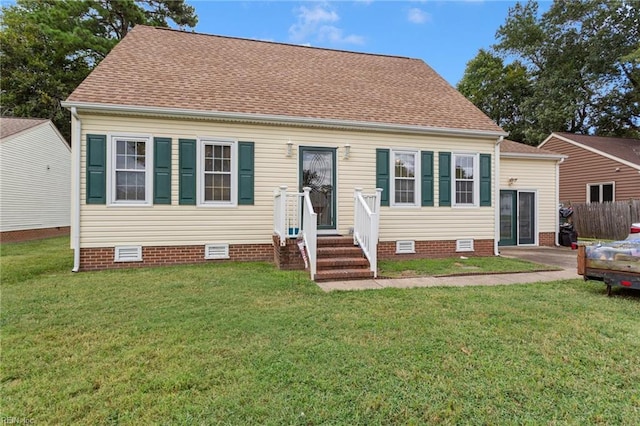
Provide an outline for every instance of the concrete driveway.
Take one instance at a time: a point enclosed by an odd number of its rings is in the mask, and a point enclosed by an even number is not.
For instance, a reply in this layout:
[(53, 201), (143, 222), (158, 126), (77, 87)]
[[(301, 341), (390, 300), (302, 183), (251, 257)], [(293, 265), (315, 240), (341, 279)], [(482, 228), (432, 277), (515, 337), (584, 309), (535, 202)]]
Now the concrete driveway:
[(500, 254), (505, 257), (511, 257), (548, 265), (560, 267), (566, 270), (577, 271), (577, 250), (573, 250), (568, 247), (500, 247)]

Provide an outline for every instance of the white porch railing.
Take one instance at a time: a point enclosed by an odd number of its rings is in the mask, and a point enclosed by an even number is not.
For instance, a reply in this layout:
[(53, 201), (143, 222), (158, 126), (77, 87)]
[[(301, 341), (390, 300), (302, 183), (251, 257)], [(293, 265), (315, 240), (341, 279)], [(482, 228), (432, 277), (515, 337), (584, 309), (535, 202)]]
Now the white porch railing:
[(369, 261), (371, 271), (373, 271), (375, 277), (377, 277), (377, 248), (379, 229), (379, 216), (381, 196), (382, 189), (376, 188), (376, 194), (372, 195), (364, 195), (361, 188), (356, 188), (354, 198), (354, 244), (358, 244)]
[(301, 233), (304, 241), (308, 257), (311, 279), (314, 280), (316, 275), (317, 253), (317, 213), (315, 213), (310, 196), (310, 187), (304, 187), (303, 201), (304, 205), (303, 212), (302, 229)]
[[(287, 191), (287, 186), (281, 186), (274, 193), (274, 231), (279, 237), (280, 245), (285, 247), (287, 238), (297, 238), (300, 234), (303, 239), (309, 264), (311, 279), (315, 279), (317, 260), (317, 213), (315, 213), (310, 196), (310, 188), (305, 187), (303, 193), (294, 192), (289, 194)], [(302, 217), (302, 224), (299, 223)]]
[(286, 246), (286, 238), (296, 238), (299, 234), (300, 230), (301, 206), (300, 200), (302, 199), (303, 193), (294, 192), (290, 193), (287, 192), (287, 186), (281, 186), (274, 193), (274, 232), (279, 236), (280, 246)]

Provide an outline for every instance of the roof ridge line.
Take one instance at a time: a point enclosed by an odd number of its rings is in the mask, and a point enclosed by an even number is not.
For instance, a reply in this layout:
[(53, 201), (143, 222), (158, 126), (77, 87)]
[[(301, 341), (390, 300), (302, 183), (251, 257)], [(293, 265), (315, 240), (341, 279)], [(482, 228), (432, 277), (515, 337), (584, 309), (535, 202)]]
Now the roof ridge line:
[(189, 31), (167, 27), (159, 27), (141, 24), (137, 24), (136, 27), (140, 26), (152, 29), (175, 32), (189, 35), (189, 34), (220, 38), (245, 41), (280, 45), (292, 47), (319, 50), (323, 50), (333, 52), (382, 57), (410, 60), (424, 62), (422, 59), (412, 57), (396, 55), (378, 53), (362, 52), (342, 49), (338, 49), (291, 43), (258, 39), (216, 34), (205, 33), (194, 31)]

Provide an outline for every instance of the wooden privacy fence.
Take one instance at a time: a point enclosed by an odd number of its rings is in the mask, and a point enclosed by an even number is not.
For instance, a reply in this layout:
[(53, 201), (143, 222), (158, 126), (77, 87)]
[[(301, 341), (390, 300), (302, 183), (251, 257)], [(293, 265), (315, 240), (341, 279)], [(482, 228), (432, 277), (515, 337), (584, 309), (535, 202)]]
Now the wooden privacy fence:
[(628, 236), (631, 223), (640, 222), (640, 200), (632, 200), (628, 201), (619, 201), (615, 202), (575, 204), (572, 205), (574, 212), (572, 217), (575, 228), (578, 233), (579, 237), (618, 240), (624, 239)]

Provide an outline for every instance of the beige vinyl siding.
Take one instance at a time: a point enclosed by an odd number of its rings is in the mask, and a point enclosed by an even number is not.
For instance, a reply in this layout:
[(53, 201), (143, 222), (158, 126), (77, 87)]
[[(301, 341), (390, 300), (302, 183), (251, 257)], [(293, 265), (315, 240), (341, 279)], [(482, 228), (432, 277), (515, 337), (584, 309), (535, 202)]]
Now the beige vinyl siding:
[(544, 148), (569, 156), (560, 166), (560, 192), (559, 197), (561, 201), (569, 203), (582, 203), (587, 202), (587, 184), (594, 184), (614, 182), (614, 201), (620, 201), (634, 199), (640, 199), (640, 171), (629, 166), (554, 137), (549, 140), (544, 146)]
[[(556, 168), (557, 160), (549, 160), (518, 158), (502, 158), (500, 164), (500, 189), (505, 190), (536, 191), (537, 215), (537, 232), (555, 232), (556, 228), (558, 211), (558, 197), (556, 191)], [(517, 181), (510, 185), (508, 180), (515, 177)]]
[[(81, 207), (81, 247), (101, 247), (125, 244), (158, 245), (184, 245), (214, 243), (271, 243), (273, 231), (273, 192), (281, 185), (287, 185), (290, 191), (297, 191), (298, 180), (299, 146), (337, 148), (337, 178), (338, 196), (337, 219), (339, 233), (346, 234), (353, 225), (353, 195), (355, 187), (362, 187), (365, 193), (374, 193), (376, 177), (376, 148), (399, 148), (434, 151), (435, 194), (436, 206), (438, 197), (438, 151), (494, 154), (495, 139), (488, 139), (365, 132), (216, 122), (212, 121), (82, 114)], [(143, 207), (92, 205), (85, 205), (85, 146), (87, 134), (148, 134), (154, 137), (172, 137), (172, 204)], [(255, 142), (255, 204), (232, 207), (203, 207), (178, 205), (178, 138), (212, 137)], [(381, 213), (381, 241), (394, 241), (399, 239), (432, 240), (464, 238), (490, 239), (494, 237), (494, 207), (471, 208), (429, 207), (402, 208), (383, 207)], [(290, 139), (293, 144), (293, 156), (286, 157), (287, 143)], [(344, 145), (351, 144), (350, 159), (344, 159)]]
[(71, 153), (68, 145), (48, 122), (9, 137), (0, 142), (0, 152), (1, 166), (0, 183), (1, 187), (0, 196), (1, 209), (0, 218), (0, 231), (9, 231), (70, 226), (70, 196)]

